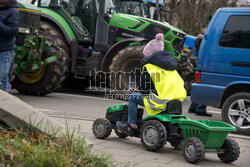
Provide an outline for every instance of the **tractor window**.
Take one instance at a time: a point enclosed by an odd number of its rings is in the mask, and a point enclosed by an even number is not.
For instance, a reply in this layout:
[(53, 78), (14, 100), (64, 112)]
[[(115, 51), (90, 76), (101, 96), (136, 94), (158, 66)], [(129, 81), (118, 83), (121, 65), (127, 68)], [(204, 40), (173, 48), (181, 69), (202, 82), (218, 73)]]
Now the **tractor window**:
[[(105, 9), (104, 10), (107, 14), (108, 12), (111, 8), (115, 9), (114, 13), (115, 12), (118, 12), (119, 10), (119, 9), (117, 5), (119, 5), (115, 3), (114, 0), (105, 0)], [(99, 12), (99, 0), (96, 0), (96, 10), (98, 14)]]
[(80, 3), (78, 6), (76, 15), (80, 18), (81, 18), (81, 20), (83, 24), (87, 29), (89, 32), (89, 34), (92, 38), (94, 34), (94, 7), (93, 0), (83, 0), (81, 5)]
[(49, 7), (50, 1), (51, 0), (41, 0), (41, 6), (44, 7)]
[(145, 12), (144, 6), (143, 2), (131, 1), (120, 1), (121, 11), (122, 13), (134, 15), (144, 17), (146, 17)]

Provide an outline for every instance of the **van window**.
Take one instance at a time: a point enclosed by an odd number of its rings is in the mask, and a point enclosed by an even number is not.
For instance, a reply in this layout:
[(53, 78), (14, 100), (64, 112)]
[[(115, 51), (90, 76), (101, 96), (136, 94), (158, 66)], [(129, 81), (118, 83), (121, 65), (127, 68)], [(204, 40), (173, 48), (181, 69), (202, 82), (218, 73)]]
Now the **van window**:
[(250, 16), (244, 16), (234, 15), (229, 18), (227, 23), (224, 29), (219, 42), (221, 46), (226, 47), (241, 48), (245, 48), (249, 49), (250, 47)]

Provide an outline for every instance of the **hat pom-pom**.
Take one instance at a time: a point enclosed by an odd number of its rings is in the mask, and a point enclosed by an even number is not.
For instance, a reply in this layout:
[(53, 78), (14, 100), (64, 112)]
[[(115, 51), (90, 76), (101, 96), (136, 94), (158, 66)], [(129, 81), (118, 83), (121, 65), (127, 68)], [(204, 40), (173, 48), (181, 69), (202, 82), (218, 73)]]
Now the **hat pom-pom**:
[(158, 33), (155, 38), (156, 39), (162, 41), (163, 41), (163, 34), (162, 33)]

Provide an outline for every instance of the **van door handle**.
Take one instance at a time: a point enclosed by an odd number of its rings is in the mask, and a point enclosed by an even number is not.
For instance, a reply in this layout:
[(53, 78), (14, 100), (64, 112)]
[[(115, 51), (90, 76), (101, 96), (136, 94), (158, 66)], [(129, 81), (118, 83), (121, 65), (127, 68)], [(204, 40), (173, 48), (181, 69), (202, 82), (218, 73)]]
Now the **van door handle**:
[(247, 62), (233, 62), (233, 60), (230, 64), (232, 65), (230, 66), (235, 66), (246, 67), (250, 67), (250, 61), (249, 63)]

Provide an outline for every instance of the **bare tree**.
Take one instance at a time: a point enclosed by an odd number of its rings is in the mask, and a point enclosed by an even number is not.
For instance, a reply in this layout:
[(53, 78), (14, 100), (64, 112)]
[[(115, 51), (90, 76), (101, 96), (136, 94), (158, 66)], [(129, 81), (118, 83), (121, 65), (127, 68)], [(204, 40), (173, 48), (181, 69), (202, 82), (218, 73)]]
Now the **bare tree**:
[(235, 7), (238, 0), (164, 0), (165, 6), (165, 8), (169, 8), (172, 12), (169, 15), (169, 23), (183, 30), (187, 33), (192, 35), (196, 35), (200, 32), (202, 27), (207, 27), (208, 24), (213, 15), (216, 11), (218, 8), (225, 7)]

